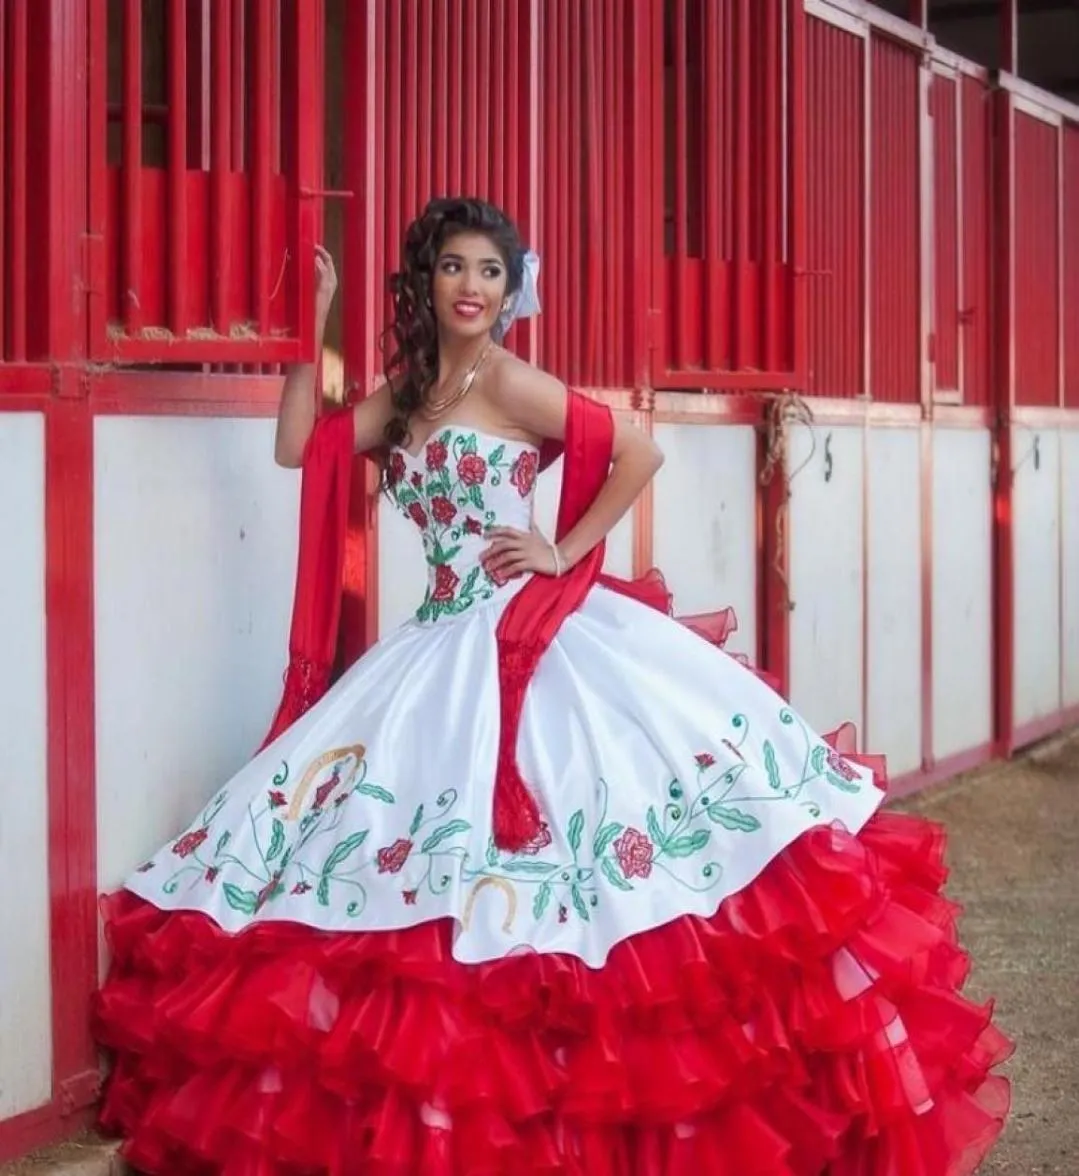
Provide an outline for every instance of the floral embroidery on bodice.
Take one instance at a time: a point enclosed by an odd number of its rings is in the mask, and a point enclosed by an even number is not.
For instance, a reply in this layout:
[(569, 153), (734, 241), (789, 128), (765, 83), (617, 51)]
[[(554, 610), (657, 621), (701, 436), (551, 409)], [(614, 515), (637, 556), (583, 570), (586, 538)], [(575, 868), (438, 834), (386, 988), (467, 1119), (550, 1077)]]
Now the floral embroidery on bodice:
[(421, 531), (428, 568), (428, 588), (416, 618), (430, 622), (446, 615), (460, 614), (478, 602), (489, 600), (507, 583), (494, 580), (478, 561), (489, 543), (486, 533), (493, 525), (525, 530), (531, 525), (534, 487), (538, 471), (537, 449), (523, 442), (495, 437), (468, 426), (450, 426), (435, 432), (417, 456), (396, 448), (391, 455), (387, 488), (399, 510), (414, 522)]

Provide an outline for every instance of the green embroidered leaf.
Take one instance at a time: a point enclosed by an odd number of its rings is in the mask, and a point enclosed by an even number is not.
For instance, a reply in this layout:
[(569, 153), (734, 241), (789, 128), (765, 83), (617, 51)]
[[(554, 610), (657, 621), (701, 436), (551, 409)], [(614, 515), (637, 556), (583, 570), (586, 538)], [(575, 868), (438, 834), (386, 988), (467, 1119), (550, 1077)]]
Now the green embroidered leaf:
[(827, 751), (823, 745), (818, 745), (812, 752), (811, 762), (815, 773), (819, 775), (823, 774)]
[(329, 890), (330, 886), (330, 880), (329, 875), (323, 875), (319, 883), (317, 890), (317, 899), (319, 904), (328, 907), (330, 904)]
[(498, 850), (493, 837), (489, 837), (486, 853), (486, 864), (489, 866), (495, 866), (498, 860)]
[(601, 867), (608, 880), (616, 887), (624, 891), (633, 891), (633, 886), (623, 879), (617, 866), (612, 859), (605, 857), (601, 859)]
[(255, 891), (243, 890), (231, 883), (224, 883), (224, 892), (229, 906), (248, 915), (253, 915), (256, 911), (258, 899)]
[(575, 885), (571, 887), (571, 896), (573, 904), (579, 916), (586, 922), (590, 922), (590, 917), (588, 909), (578, 887)]
[(288, 779), (289, 775), (289, 766), (287, 761), (282, 761), (282, 765), (281, 769), (273, 778), (273, 785), (277, 787), (282, 787)]
[(414, 491), (401, 484), (397, 489), (397, 498), (401, 506), (407, 507), (420, 501), (419, 497)]
[(285, 844), (285, 830), (283, 822), (279, 818), (274, 818), (272, 826), (272, 833), (270, 845), (266, 857), (267, 861), (272, 861), (281, 854)]
[(425, 840), (421, 847), (421, 852), (428, 853), (444, 841), (462, 832), (468, 831), (471, 827), (469, 823), (460, 819), (451, 821), (445, 825), (438, 828)]
[(856, 781), (847, 781), (833, 772), (829, 771), (825, 774), (829, 784), (838, 789), (847, 793), (857, 793), (861, 791), (861, 785)]
[(708, 809), (708, 814), (712, 821), (721, 825), (730, 831), (753, 832), (760, 828), (760, 821), (755, 817), (740, 810), (723, 805), (715, 804)]
[(351, 854), (365, 841), (368, 835), (369, 830), (363, 830), (351, 835), (336, 845), (327, 858), (322, 868), (322, 874), (325, 879)]
[(410, 836), (414, 836), (422, 824), (424, 812), (424, 805), (421, 803), (416, 810), (409, 830)]
[(698, 829), (691, 834), (675, 839), (666, 846), (666, 851), (670, 856), (679, 858), (688, 857), (700, 851), (707, 844), (711, 837), (711, 831), (703, 829)]
[(650, 806), (647, 815), (646, 821), (649, 834), (657, 846), (662, 846), (664, 841), (664, 835), (658, 821), (654, 806)]
[(538, 876), (547, 875), (558, 868), (554, 865), (527, 859), (511, 859), (503, 863), (503, 869), (509, 873), (528, 874)]
[(601, 857), (625, 826), (618, 822), (612, 822), (602, 826), (597, 832), (593, 844), (593, 855), (597, 858)]
[(461, 448), (464, 454), (476, 454), (478, 450), (478, 439), (475, 433), (463, 436)]
[(373, 783), (364, 782), (356, 786), (353, 791), (365, 795), (370, 796), (387, 804), (395, 804), (395, 799), (393, 794), (386, 789)]
[(775, 751), (771, 741), (765, 740), (763, 747), (765, 766), (768, 777), (768, 784), (772, 789), (777, 791), (781, 789), (782, 784), (780, 771)]
[(568, 828), (568, 841), (574, 853), (575, 857), (579, 851), (584, 827), (584, 817), (583, 810), (579, 809), (573, 814), (570, 820)]
[(460, 590), (460, 595), (463, 596), (471, 595), (474, 589), (480, 573), (480, 568), (477, 564), (468, 574), (462, 584)]
[(484, 504), (480, 486), (473, 484), (468, 487), (467, 494), (468, 503), (477, 509), (483, 510)]
[(215, 857), (219, 855), (228, 844), (231, 838), (231, 832), (226, 830), (219, 838), (216, 846)]
[(540, 920), (543, 916), (549, 904), (552, 893), (552, 889), (550, 883), (545, 882), (538, 890), (533, 903), (533, 915), (536, 920)]
[(505, 444), (499, 444), (490, 452), (488, 459), (490, 465), (497, 466), (502, 462), (505, 452)]

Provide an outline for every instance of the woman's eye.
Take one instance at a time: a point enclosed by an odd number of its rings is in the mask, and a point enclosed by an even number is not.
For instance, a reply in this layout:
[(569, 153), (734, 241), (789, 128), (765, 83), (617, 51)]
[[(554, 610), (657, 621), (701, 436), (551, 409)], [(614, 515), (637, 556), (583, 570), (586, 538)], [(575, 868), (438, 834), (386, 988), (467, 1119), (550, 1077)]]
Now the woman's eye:
[(496, 266), (485, 267), (484, 274), (485, 279), (490, 280), (497, 280), (501, 275), (502, 271), (500, 267)]

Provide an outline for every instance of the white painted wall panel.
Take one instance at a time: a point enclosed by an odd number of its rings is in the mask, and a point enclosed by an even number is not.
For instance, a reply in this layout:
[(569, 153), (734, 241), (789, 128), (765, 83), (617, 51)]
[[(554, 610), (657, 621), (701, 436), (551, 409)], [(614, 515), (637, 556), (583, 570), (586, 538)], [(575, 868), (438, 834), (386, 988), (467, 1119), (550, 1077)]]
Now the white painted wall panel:
[(1063, 626), (1062, 643), (1064, 705), (1069, 707), (1079, 705), (1079, 430), (1065, 430), (1061, 434), (1062, 521), (1062, 555)]
[(819, 730), (832, 729), (847, 720), (857, 724), (861, 736), (865, 728), (862, 707), (863, 657), (863, 435), (861, 427), (814, 426), (792, 429), (789, 468), (793, 476), (789, 517), (791, 594), (795, 607), (790, 617), (792, 703)]
[(656, 478), (653, 497), (654, 559), (674, 595), (676, 612), (684, 616), (734, 606), (739, 627), (727, 647), (756, 660), (757, 622), (756, 463), (756, 437), (752, 427), (714, 424), (662, 424), (657, 424), (654, 435), (667, 460)]
[(287, 655), (287, 631), (294, 586), (299, 474), (274, 465), (272, 420), (104, 417), (95, 422), (95, 500), (96, 710), (99, 879), (104, 888), (115, 887), (135, 865), (189, 821), (194, 810), (252, 754), (267, 728), (279, 698)]
[(922, 541), (920, 475), (920, 435), (918, 429), (880, 428), (869, 430), (868, 440), (867, 657), (868, 678), (865, 746), (874, 752), (886, 754), (892, 777), (921, 767), (922, 625)]
[(1014, 595), (1015, 657), (1013, 684), (1014, 721), (1017, 726), (1056, 713), (1060, 708), (1060, 457), (1059, 434), (1054, 430), (1016, 430), (1013, 443)]
[(933, 442), (933, 604), (932, 627), (933, 659), (933, 752), (936, 760), (985, 745), (992, 736), (992, 549), (990, 471), (990, 436), (988, 431), (972, 429), (936, 429)]
[(0, 776), (0, 1086), (0, 1120), (36, 1108), (51, 1099), (51, 1031), (46, 748), (44, 421), (38, 413), (0, 413), (0, 549), (4, 554), (4, 570), (0, 580)]

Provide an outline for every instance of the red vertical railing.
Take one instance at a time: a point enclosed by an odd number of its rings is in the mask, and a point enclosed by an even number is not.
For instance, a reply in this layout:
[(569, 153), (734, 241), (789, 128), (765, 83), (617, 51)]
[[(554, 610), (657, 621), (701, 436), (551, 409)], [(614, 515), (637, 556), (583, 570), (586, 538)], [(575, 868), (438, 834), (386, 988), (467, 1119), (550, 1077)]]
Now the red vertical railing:
[(30, 95), (28, 69), (28, 0), (1, 0), (0, 5), (0, 31), (3, 42), (4, 117), (0, 125), (0, 140), (6, 153), (5, 182), (0, 189), (0, 221), (3, 231), (0, 235), (3, 265), (0, 275), (2, 315), (0, 319), (0, 357), (15, 363), (27, 359), (28, 249), (28, 131)]
[(808, 310), (808, 391), (820, 396), (852, 398), (865, 392), (865, 271), (866, 75), (866, 39), (812, 16), (807, 19), (806, 42), (807, 198), (806, 282)]
[(875, 35), (871, 36), (871, 124), (870, 221), (870, 394), (874, 400), (892, 403), (917, 403), (921, 396), (920, 364), (921, 304), (920, 275), (920, 160), (919, 55), (908, 47)]
[(1067, 407), (1079, 409), (1079, 125), (1065, 124), (1063, 131), (1062, 155), (1063, 175), (1063, 236), (1062, 249), (1064, 273), (1064, 402)]
[(1015, 115), (1015, 269), (1014, 273), (1015, 341), (1015, 395), (1018, 406), (1055, 406), (1059, 399), (1059, 302), (1060, 248), (1058, 228), (1059, 206), (1058, 127), (1020, 110)]
[(937, 395), (960, 392), (960, 244), (968, 228), (960, 219), (959, 196), (960, 173), (959, 84), (958, 78), (937, 73), (932, 79), (931, 102), (933, 143), (934, 313), (934, 384)]
[(962, 298), (959, 313), (962, 335), (963, 401), (971, 406), (988, 406), (992, 399), (992, 356), (994, 314), (991, 257), (993, 234), (991, 211), (993, 183), (991, 150), (992, 134), (992, 107), (989, 86), (981, 77), (964, 76), (961, 83), (961, 142)]
[(715, 387), (790, 382), (793, 369), (791, 227), (792, 125), (788, 96), (794, 25), (787, 0), (673, 0), (664, 7), (664, 118), (666, 190), (665, 338), (660, 382), (672, 387)]
[[(313, 280), (310, 262), (320, 194), (322, 0), (173, 0), (151, 5), (145, 0), (94, 0), (90, 7), (91, 220), (104, 220), (104, 249), (90, 249), (89, 288), (104, 291), (105, 314), (91, 313), (91, 348), (97, 358), (149, 362), (278, 363), (308, 355), (312, 346), (311, 307)], [(162, 47), (167, 75), (164, 88), (148, 99), (145, 72)], [(111, 11), (119, 31), (118, 73), (109, 86), (106, 25)], [(116, 128), (115, 158), (109, 158), (109, 137), (98, 129), (106, 120)]]

